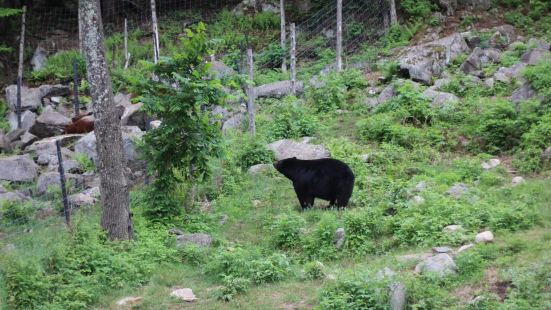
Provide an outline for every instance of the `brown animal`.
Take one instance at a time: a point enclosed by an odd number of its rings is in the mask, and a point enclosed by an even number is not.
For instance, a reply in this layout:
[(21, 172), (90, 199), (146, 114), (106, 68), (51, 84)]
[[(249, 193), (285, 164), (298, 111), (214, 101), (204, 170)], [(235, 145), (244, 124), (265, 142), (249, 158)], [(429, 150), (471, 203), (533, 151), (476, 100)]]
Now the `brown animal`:
[(94, 131), (94, 126), (95, 120), (92, 114), (94, 113), (90, 112), (85, 114), (81, 114), (72, 118), (72, 123), (65, 127), (65, 134), (84, 134)]

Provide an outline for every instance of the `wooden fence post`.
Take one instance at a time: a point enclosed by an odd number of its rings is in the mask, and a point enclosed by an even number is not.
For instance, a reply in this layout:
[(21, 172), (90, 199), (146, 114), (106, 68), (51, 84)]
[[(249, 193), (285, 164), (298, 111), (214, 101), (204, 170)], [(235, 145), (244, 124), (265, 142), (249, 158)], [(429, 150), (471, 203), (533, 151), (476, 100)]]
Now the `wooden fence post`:
[(343, 71), (342, 70), (342, 1), (344, 0), (337, 0), (337, 31), (336, 38), (337, 36), (336, 49), (336, 58), (337, 56), (336, 62), (337, 72)]
[(247, 51), (247, 56), (249, 71), (249, 79), (251, 83), (248, 86), (248, 108), (247, 106), (249, 117), (249, 130), (254, 137), (256, 133), (255, 118), (255, 105), (254, 107), (255, 94), (253, 82), (254, 80), (254, 68), (253, 55), (253, 51), (250, 47)]
[[(280, 0), (280, 7), (281, 27), (281, 48), (286, 51), (286, 26), (285, 5), (285, 0)], [(286, 58), (285, 56), (282, 60), (282, 70), (283, 72), (287, 72), (287, 67)], [(286, 55), (286, 53), (283, 54)]]
[(130, 57), (128, 50), (128, 29), (127, 20), (125, 17), (124, 24), (124, 50), (125, 62), (124, 67), (125, 71), (127, 69), (129, 65)]
[(21, 128), (21, 91), (23, 71), (24, 53), (25, 30), (26, 22), (26, 6), (23, 6), (22, 11), (22, 17), (20, 42), (19, 51), (18, 73), (17, 78), (17, 102), (16, 106), (17, 120), (17, 128)]
[(79, 116), (80, 114), (80, 104), (78, 90), (79, 83), (78, 72), (78, 64), (76, 58), (73, 58), (73, 87), (74, 96), (73, 99), (75, 117)]
[(291, 91), (293, 95), (296, 95), (296, 27), (295, 23), (291, 23), (291, 56), (290, 54), (291, 60)]
[(160, 46), (159, 37), (158, 24), (156, 11), (156, 7), (155, 0), (151, 0), (152, 25), (153, 29), (153, 37), (154, 59), (154, 63), (157, 63), (159, 59), (160, 55)]
[(64, 209), (65, 219), (66, 224), (69, 228), (70, 224), (70, 210), (66, 189), (65, 178), (61, 151), (60, 140), (56, 140), (56, 145), (58, 161), (58, 170), (60, 177), (60, 183), (62, 195)]

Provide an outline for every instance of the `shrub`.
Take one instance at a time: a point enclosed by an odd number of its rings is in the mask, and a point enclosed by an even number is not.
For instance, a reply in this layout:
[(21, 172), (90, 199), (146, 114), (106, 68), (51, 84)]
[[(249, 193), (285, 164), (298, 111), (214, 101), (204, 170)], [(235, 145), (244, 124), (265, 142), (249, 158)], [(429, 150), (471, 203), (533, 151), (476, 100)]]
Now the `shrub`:
[(547, 60), (549, 61), (544, 61), (535, 66), (531, 66), (526, 68), (523, 72), (523, 76), (528, 80), (532, 88), (538, 92), (538, 94), (544, 97), (544, 102), (545, 112), (551, 112), (551, 78), (548, 73), (551, 69), (551, 61)]
[(304, 265), (304, 277), (309, 280), (315, 280), (322, 279), (326, 276), (325, 271), (324, 272), (325, 267), (322, 262), (316, 261), (312, 261), (314, 262), (309, 262)]
[(300, 216), (292, 214), (282, 214), (276, 218), (273, 222), (269, 224), (268, 229), (272, 237), (272, 241), (277, 248), (286, 249), (293, 249), (297, 248), (301, 245), (305, 227), (306, 227), (306, 221)]
[(218, 291), (217, 296), (218, 299), (228, 302), (232, 300), (238, 294), (243, 293), (247, 291), (250, 285), (250, 281), (249, 279), (231, 276), (224, 276), (223, 281), (223, 287)]
[(32, 79), (41, 81), (46, 80), (59, 80), (63, 81), (72, 79), (73, 73), (73, 59), (77, 59), (78, 72), (79, 78), (83, 78), (86, 73), (86, 65), (83, 57), (79, 51), (73, 50), (68, 51), (63, 51), (50, 56), (47, 60), (46, 66), (40, 70), (32, 73)]
[(8, 107), (6, 102), (4, 99), (0, 99), (0, 130), (2, 130), (5, 132), (9, 132), (10, 130), (10, 125), (8, 121), (7, 120)]
[(259, 67), (266, 68), (280, 68), (288, 52), (283, 48), (282, 48), (280, 43), (271, 43), (257, 58), (257, 63)]
[(478, 277), (482, 276), (484, 270), (487, 264), (483, 257), (476, 251), (473, 250), (469, 251), (465, 251), (456, 256), (454, 260), (458, 268), (458, 271), (460, 275), (466, 278)]
[(280, 281), (287, 277), (291, 271), (290, 267), (290, 263), (286, 255), (282, 254), (274, 254), (269, 257), (261, 259), (253, 260), (251, 263), (249, 272), (250, 272), (252, 281), (255, 283), (262, 283), (275, 282)]
[(261, 142), (262, 141), (252, 138), (245, 141), (238, 153), (236, 157), (236, 164), (243, 169), (247, 169), (252, 166), (259, 164), (265, 164), (272, 163), (275, 159), (274, 153), (270, 150), (266, 148), (265, 143)]
[(92, 172), (96, 170), (95, 164), (93, 162), (86, 154), (77, 153), (75, 156), (75, 159), (78, 163), (80, 167), (80, 168), (86, 172)]
[(19, 225), (28, 223), (32, 217), (34, 213), (35, 209), (32, 202), (24, 202), (10, 201), (6, 200), (1, 202), (0, 203), (0, 210), (2, 210), (2, 215), (3, 215), (0, 219), (0, 221), (9, 225)]
[(370, 208), (366, 210), (356, 211), (347, 213), (344, 219), (344, 223), (346, 234), (346, 248), (351, 252), (357, 255), (364, 255), (368, 253), (375, 253), (375, 243), (379, 237), (383, 234), (383, 226), (385, 222), (383, 216), (376, 210)]
[(410, 17), (414, 19), (420, 19), (428, 17), (436, 8), (433, 2), (429, 0), (404, 0), (400, 2), (401, 6)]
[(334, 214), (330, 213), (324, 213), (321, 218), (311, 233), (304, 238), (304, 256), (308, 259), (332, 259), (336, 257), (337, 253), (334, 243), (335, 233), (338, 228), (337, 220)]
[(272, 107), (273, 114), (273, 119), (266, 125), (266, 136), (271, 140), (275, 141), (275, 140), (292, 138), (294, 139), (309, 136), (314, 136), (320, 126), (320, 124), (316, 116), (312, 115), (304, 105), (293, 97), (288, 97), (288, 98)]
[(519, 168), (523, 172), (537, 172), (544, 168), (541, 159), (542, 151), (551, 145), (551, 114), (547, 114), (541, 118), (539, 122), (531, 127), (529, 131), (525, 133), (522, 137), (521, 147), (516, 155), (516, 159), (514, 162), (515, 166)]
[(357, 278), (339, 280), (335, 283), (328, 286), (323, 289), (320, 298), (320, 309), (367, 309), (382, 310), (388, 308), (388, 290), (385, 284), (374, 280), (357, 277)]
[(490, 105), (485, 107), (480, 117), (479, 123), (475, 131), (475, 136), (480, 139), (479, 143), (482, 149), (483, 150), (492, 154), (497, 154), (503, 151), (510, 150), (517, 145), (522, 134), (518, 127), (517, 117), (517, 113), (514, 106), (511, 102), (504, 100), (497, 100)]
[(322, 86), (318, 88), (312, 87), (309, 88), (306, 95), (315, 110), (319, 112), (328, 112), (345, 108), (348, 90), (361, 88), (367, 85), (367, 82), (359, 70), (348, 70), (341, 73), (332, 72), (322, 79)]

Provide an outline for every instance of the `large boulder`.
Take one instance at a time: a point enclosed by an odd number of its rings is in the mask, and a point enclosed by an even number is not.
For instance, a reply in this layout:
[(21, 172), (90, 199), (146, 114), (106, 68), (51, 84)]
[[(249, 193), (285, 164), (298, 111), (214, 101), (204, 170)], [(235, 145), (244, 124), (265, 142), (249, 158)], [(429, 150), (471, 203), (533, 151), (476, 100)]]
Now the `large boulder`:
[[(291, 81), (281, 81), (263, 85), (254, 88), (254, 93), (256, 98), (280, 98), (291, 94)], [(297, 93), (302, 93), (304, 90), (304, 83), (301, 81), (296, 81), (296, 87)]]
[(0, 158), (0, 180), (20, 182), (32, 182), (36, 178), (38, 173), (37, 169), (38, 167), (29, 155), (13, 156), (12, 157)]
[(473, 51), (464, 63), (460, 66), (460, 70), (466, 74), (472, 74), (478, 72), (483, 69), (483, 66), (488, 63), (492, 62), (496, 63), (500, 61), (501, 52), (495, 49), (482, 49), (478, 47), (473, 50)]
[[(57, 172), (48, 172), (40, 175), (37, 182), (37, 194), (42, 195), (46, 193), (50, 187), (55, 187), (59, 188), (61, 183), (60, 178), (60, 174)], [(84, 184), (82, 176), (68, 173), (65, 173), (66, 186), (69, 191), (80, 187)]]
[(40, 138), (45, 138), (59, 135), (63, 134), (64, 130), (67, 125), (71, 124), (71, 119), (57, 112), (51, 108), (47, 108), (36, 120), (35, 124), (30, 128), (29, 132), (36, 136)]
[(304, 160), (309, 160), (327, 158), (331, 156), (329, 151), (322, 145), (315, 145), (309, 143), (310, 138), (306, 138), (299, 142), (287, 139), (277, 141), (268, 145), (267, 147), (274, 152), (277, 160), (281, 160), (294, 157)]
[(469, 47), (464, 39), (461, 35), (456, 33), (456, 34), (431, 42), (415, 46), (408, 49), (399, 58), (400, 72), (415, 81), (431, 85), (433, 77), (439, 77), (447, 64), (459, 54), (470, 51)]
[(0, 191), (0, 205), (1, 205), (6, 202), (22, 202), (29, 199), (28, 198), (20, 192), (7, 192), (1, 193)]
[(530, 87), (529, 83), (524, 83), (522, 86), (514, 91), (511, 96), (510, 99), (513, 103), (517, 104), (530, 99), (536, 96), (537, 96), (537, 92), (536, 92)]
[(448, 254), (442, 253), (429, 257), (420, 263), (415, 267), (415, 272), (419, 273), (428, 274), (434, 274), (440, 277), (444, 277), (450, 275), (457, 274), (457, 267), (453, 259)]
[(71, 89), (69, 86), (65, 85), (58, 84), (54, 85), (48, 85), (44, 84), (46, 85), (42, 85), (38, 88), (41, 94), (41, 98), (52, 97), (67, 96), (71, 95)]
[(543, 49), (539, 48), (534, 48), (524, 53), (521, 58), (521, 61), (529, 65), (534, 65), (538, 64), (541, 60), (547, 59), (547, 60), (551, 59), (551, 52), (548, 50)]
[[(142, 138), (144, 133), (138, 127), (132, 126), (123, 126), (122, 129), (123, 144), (125, 157), (128, 166), (134, 167), (139, 164), (140, 155), (136, 147), (136, 141)], [(78, 153), (84, 154), (95, 163), (97, 164), (96, 137), (94, 132), (92, 132), (79, 139), (75, 145), (75, 152)]]
[(220, 61), (216, 61), (211, 62), (211, 65), (210, 70), (214, 78), (219, 79), (223, 79), (230, 76), (231, 76), (237, 73), (233, 70), (233, 69), (222, 62)]
[(448, 16), (452, 16), (455, 14), (455, 10), (457, 6), (457, 0), (438, 0), (439, 5), (443, 7), (446, 11), (446, 15)]
[(521, 75), (522, 71), (526, 66), (526, 64), (524, 63), (518, 63), (510, 67), (503, 67), (499, 68), (497, 72), (494, 75), (494, 80), (502, 82), (508, 84), (512, 82), (513, 80), (517, 80), (521, 79)]
[(123, 114), (121, 118), (121, 126), (137, 126), (142, 130), (146, 130), (145, 126), (147, 119), (147, 113), (141, 110), (143, 103), (140, 102), (135, 104), (131, 104), (125, 107)]
[(517, 38), (514, 26), (508, 25), (503, 25), (494, 28), (494, 33), (489, 42), (490, 46), (501, 49), (508, 47), (511, 43), (515, 42), (516, 38)]
[(450, 93), (442, 92), (433, 90), (429, 88), (422, 93), (427, 97), (432, 100), (432, 105), (436, 107), (443, 107), (447, 105), (451, 105), (455, 104), (459, 102), (459, 98), (455, 95)]
[(78, 140), (84, 136), (83, 134), (69, 134), (65, 135), (61, 135), (47, 138), (34, 142), (24, 150), (29, 152), (31, 151), (35, 152), (39, 154), (44, 152), (48, 154), (56, 154), (56, 141), (60, 141), (60, 146), (63, 147), (69, 148)]
[(192, 244), (197, 246), (204, 247), (210, 247), (212, 244), (213, 240), (212, 236), (207, 234), (201, 233), (196, 233), (194, 234), (186, 234), (178, 235), (176, 238), (177, 246), (184, 246)]
[[(37, 116), (35, 113), (29, 110), (27, 110), (21, 113), (21, 128), (26, 129), (28, 129), (32, 127), (35, 123)], [(8, 121), (10, 125), (11, 130), (13, 130), (17, 129), (17, 115), (14, 111), (8, 113)]]
[[(35, 111), (42, 105), (41, 100), (42, 96), (39, 88), (29, 88), (25, 86), (21, 86), (21, 110), (30, 110)], [(7, 103), (11, 111), (17, 111), (17, 85), (9, 85), (5, 90)]]

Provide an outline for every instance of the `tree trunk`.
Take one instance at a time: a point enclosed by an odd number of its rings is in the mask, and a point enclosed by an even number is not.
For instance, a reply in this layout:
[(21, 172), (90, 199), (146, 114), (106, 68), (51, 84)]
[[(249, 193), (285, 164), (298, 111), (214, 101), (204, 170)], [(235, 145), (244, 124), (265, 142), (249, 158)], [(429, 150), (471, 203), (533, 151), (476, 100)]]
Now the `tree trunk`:
[(395, 0), (390, 0), (390, 11), (391, 21), (391, 25), (394, 25), (398, 23), (397, 17), (396, 4)]
[(100, 186), (102, 210), (101, 227), (108, 232), (109, 239), (120, 240), (127, 240), (133, 238), (133, 231), (131, 217), (129, 209), (129, 191), (127, 181), (124, 173), (126, 160), (124, 156), (122, 134), (119, 119), (113, 96), (111, 80), (108, 69), (105, 54), (103, 27), (101, 17), (99, 0), (80, 0), (79, 5), (83, 34), (83, 40), (82, 45), (87, 67), (87, 76), (90, 86), (92, 99), (94, 103), (95, 130), (98, 158), (97, 166), (100, 176)]

